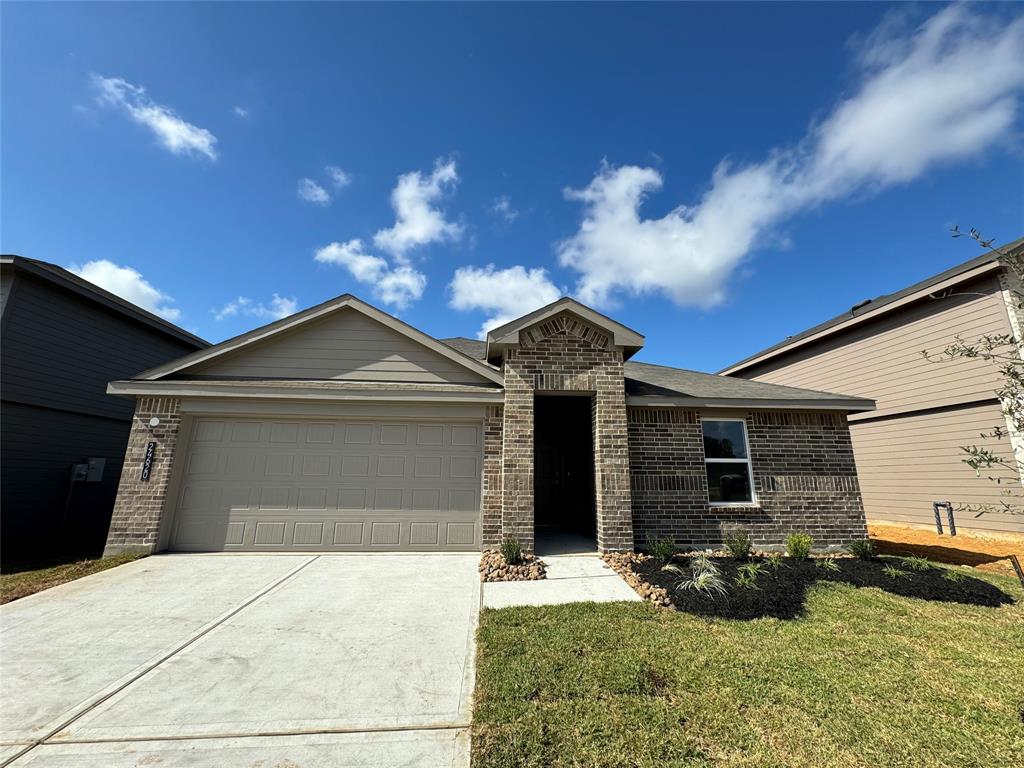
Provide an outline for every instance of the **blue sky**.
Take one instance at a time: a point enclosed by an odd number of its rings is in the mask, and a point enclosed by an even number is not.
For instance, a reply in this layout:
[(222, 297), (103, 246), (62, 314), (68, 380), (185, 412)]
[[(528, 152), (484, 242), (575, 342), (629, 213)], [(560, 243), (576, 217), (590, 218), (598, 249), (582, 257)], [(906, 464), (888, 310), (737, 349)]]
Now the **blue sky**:
[(1024, 235), (1024, 180), (1019, 99), (1024, 88), (1024, 13), (1015, 5), (768, 4), (764, 5), (96, 4), (4, 3), (2, 10), (2, 250), (66, 265), (214, 342), (345, 292), (355, 293), (436, 336), (477, 335), (485, 323), (520, 314), (565, 292), (588, 302), (648, 336), (639, 360), (714, 371), (868, 298), (898, 288), (977, 254), (971, 243), (949, 239), (949, 225), (974, 226), (1003, 242)]

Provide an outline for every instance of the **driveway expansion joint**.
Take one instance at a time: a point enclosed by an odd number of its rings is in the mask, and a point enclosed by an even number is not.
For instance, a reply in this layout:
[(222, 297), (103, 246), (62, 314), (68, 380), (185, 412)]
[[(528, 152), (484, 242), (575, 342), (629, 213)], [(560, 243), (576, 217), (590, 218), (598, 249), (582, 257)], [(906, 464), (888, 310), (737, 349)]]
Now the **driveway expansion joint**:
[[(296, 575), (318, 559), (320, 555), (315, 555), (245, 600), (239, 605), (211, 622), (155, 661), (147, 665), (129, 679), (93, 702), (40, 737), (29, 742), (25, 748), (0, 763), (0, 768), (5, 768), (56, 736), (84, 716), (129, 687), (184, 650), (247, 608)], [(62, 739), (59, 743), (71, 743)], [(121, 739), (114, 741), (125, 741)]]

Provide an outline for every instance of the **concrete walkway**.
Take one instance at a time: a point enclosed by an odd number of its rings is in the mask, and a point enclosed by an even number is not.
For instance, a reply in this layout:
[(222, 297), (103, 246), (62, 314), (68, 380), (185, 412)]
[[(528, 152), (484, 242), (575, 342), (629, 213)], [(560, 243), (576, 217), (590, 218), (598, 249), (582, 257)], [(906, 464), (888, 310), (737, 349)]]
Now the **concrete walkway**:
[(0, 609), (0, 765), (132, 768), (139, 766), (408, 766), (412, 767), (467, 766), (474, 635), (480, 598), (476, 555), (378, 555), (166, 555), (151, 557), (14, 602)]
[(546, 555), (542, 558), (547, 567), (547, 576), (545, 580), (525, 582), (491, 582), (483, 584), (483, 603), (485, 608), (501, 608), (524, 605), (548, 605), (583, 602), (637, 601), (641, 599), (630, 586), (596, 554)]

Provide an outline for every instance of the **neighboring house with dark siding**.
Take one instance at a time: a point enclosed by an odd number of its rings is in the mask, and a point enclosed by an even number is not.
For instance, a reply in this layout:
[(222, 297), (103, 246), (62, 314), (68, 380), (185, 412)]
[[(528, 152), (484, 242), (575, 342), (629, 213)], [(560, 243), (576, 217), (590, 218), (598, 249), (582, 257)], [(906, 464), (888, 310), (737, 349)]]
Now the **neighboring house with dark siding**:
[[(0, 256), (0, 544), (5, 562), (67, 555), (96, 554), (102, 550), (118, 485), (133, 412), (132, 404), (106, 393), (107, 382), (208, 346), (207, 342), (53, 264), (18, 256)], [(104, 459), (102, 469), (96, 462), (81, 480), (72, 482), (72, 468), (91, 459)]]
[[(1003, 513), (1004, 491), (1020, 494), (1024, 442), (1005, 419), (997, 392), (1003, 382), (997, 365), (987, 360), (960, 358), (945, 362), (929, 362), (921, 352), (940, 353), (958, 335), (970, 343), (985, 335), (1012, 334), (1020, 340), (1022, 321), (1014, 294), (1016, 277), (995, 254), (987, 253), (903, 289), (857, 305), (837, 317), (787, 339), (723, 370), (722, 374), (758, 382), (841, 391), (876, 400), (876, 411), (849, 414), (850, 429), (867, 520), (934, 527), (933, 501), (991, 509), (983, 514), (960, 512), (956, 524), (962, 530), (999, 534), (1024, 534), (1024, 515)], [(1018, 467), (1018, 471), (994, 470), (978, 475), (963, 462), (963, 445), (982, 445)], [(1010, 433), (1010, 439), (982, 438), (997, 426)], [(1005, 246), (1006, 253), (1020, 252), (1024, 239)], [(1001, 483), (992, 482), (988, 475), (1000, 475)]]

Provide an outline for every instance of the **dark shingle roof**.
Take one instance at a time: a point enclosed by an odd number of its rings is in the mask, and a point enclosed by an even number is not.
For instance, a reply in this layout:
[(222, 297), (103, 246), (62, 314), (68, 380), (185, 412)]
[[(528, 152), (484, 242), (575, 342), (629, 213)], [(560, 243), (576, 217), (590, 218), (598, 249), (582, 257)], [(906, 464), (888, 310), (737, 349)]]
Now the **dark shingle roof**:
[(813, 390), (798, 388), (646, 363), (628, 361), (624, 364), (627, 395), (689, 397), (704, 399), (728, 399), (809, 400), (862, 400), (866, 405), (872, 401), (863, 398)]
[(466, 355), (482, 361), (486, 356), (486, 343), (485, 341), (463, 337), (454, 337), (452, 338), (439, 339), (439, 341)]
[[(809, 401), (850, 401), (868, 408), (873, 403), (868, 399), (766, 383), (640, 362), (626, 361), (624, 365), (627, 395), (640, 396), (655, 396), (679, 398), (694, 398), (702, 400), (740, 400)], [(468, 355), (483, 359), (486, 354), (486, 342), (462, 337), (439, 339), (444, 343)]]

